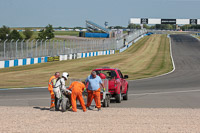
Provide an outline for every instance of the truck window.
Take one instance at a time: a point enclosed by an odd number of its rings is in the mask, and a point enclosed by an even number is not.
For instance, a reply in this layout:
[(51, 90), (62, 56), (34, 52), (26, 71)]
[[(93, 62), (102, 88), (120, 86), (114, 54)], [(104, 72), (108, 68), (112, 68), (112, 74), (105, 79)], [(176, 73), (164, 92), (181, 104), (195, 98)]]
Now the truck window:
[(117, 70), (120, 77), (121, 78), (123, 78), (123, 76), (120, 70)]
[(105, 75), (107, 77), (105, 78), (112, 79), (114, 78), (117, 77), (117, 75), (115, 71), (111, 70), (99, 70), (95, 72), (98, 74), (96, 75), (100, 75), (101, 73)]

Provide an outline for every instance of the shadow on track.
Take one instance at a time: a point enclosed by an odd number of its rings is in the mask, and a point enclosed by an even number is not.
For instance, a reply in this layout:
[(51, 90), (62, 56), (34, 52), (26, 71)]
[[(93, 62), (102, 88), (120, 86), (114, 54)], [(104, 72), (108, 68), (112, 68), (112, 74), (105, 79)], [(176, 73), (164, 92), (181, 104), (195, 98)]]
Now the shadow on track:
[(39, 109), (43, 111), (44, 110), (50, 110), (50, 108), (42, 107), (32, 107), (35, 109)]

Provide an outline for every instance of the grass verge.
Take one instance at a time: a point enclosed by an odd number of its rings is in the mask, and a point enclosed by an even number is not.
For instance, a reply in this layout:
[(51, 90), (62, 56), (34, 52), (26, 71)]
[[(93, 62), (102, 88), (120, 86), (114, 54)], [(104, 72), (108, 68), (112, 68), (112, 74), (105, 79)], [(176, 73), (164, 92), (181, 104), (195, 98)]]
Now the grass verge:
[[(79, 32), (77, 31), (55, 31), (54, 33), (55, 37), (57, 35), (64, 35), (73, 36), (77, 36), (78, 37), (79, 36)], [(38, 31), (34, 31), (33, 33), (33, 37), (32, 35), (31, 39), (35, 39), (38, 38), (38, 34), (39, 32)], [(24, 37), (23, 32), (20, 32), (20, 34), (24, 39), (25, 37), (25, 35)], [(56, 37), (56, 39), (57, 39), (57, 38)]]
[(131, 80), (145, 78), (154, 76), (169, 72), (173, 69), (170, 54), (170, 47), (169, 40), (166, 35), (153, 35), (145, 37), (136, 43), (132, 45), (129, 49), (122, 53), (113, 55), (105, 56), (101, 56), (81, 59), (64, 61), (39, 64), (24, 66), (15, 67), (2, 69), (0, 71), (1, 80), (0, 84), (0, 88), (23, 87), (27, 87), (48, 86), (48, 80), (56, 71), (61, 72), (67, 71), (70, 75), (71, 78), (86, 78), (90, 73), (92, 69), (101, 67), (106, 66), (114, 68), (119, 68), (124, 74), (128, 74)]

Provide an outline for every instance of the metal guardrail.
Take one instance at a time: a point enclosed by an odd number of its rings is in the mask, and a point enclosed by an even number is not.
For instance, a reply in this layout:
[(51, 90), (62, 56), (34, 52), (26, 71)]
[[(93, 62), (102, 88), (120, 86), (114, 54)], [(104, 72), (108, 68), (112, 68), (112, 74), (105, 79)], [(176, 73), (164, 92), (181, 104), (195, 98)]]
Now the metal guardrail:
[(91, 52), (95, 51), (114, 50), (118, 50), (125, 45), (125, 42), (130, 42), (146, 32), (145, 28), (144, 30), (137, 30), (133, 32), (128, 35), (123, 36), (119, 36), (115, 38), (107, 39), (89, 39), (79, 40), (75, 39), (59, 40), (9, 40), (1, 41), (0, 39), (0, 61), (5, 60), (21, 59), (26, 58), (33, 58), (38, 57), (53, 56), (66, 55), (76, 53)]
[(95, 39), (77, 40), (73, 39), (73, 40), (24, 40), (16, 40), (18, 41), (10, 40), (11, 41), (5, 40), (4, 42), (0, 41), (0, 60), (7, 60), (16, 59), (31, 58), (40, 57), (51, 56), (66, 55), (76, 53), (99, 51), (115, 49), (115, 40), (113, 39)]

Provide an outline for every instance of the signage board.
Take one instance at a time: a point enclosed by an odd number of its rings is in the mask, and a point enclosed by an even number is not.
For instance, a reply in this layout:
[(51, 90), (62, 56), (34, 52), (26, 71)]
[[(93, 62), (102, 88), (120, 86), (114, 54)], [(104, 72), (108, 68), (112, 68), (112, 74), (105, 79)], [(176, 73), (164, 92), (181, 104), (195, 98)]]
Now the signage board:
[(130, 21), (131, 24), (172, 24), (183, 25), (187, 24), (198, 25), (200, 24), (200, 19), (168, 19), (152, 18), (131, 18)]
[(47, 62), (60, 61), (60, 56), (57, 56), (53, 57), (49, 57), (47, 58)]
[(190, 19), (190, 24), (195, 25), (197, 24), (197, 19)]
[(161, 24), (161, 19), (148, 19), (148, 24)]
[(176, 19), (161, 19), (161, 24), (176, 24)]
[(148, 24), (148, 18), (141, 18), (141, 24)]
[(190, 20), (188, 19), (176, 19), (176, 24), (184, 25), (185, 24), (190, 24)]

